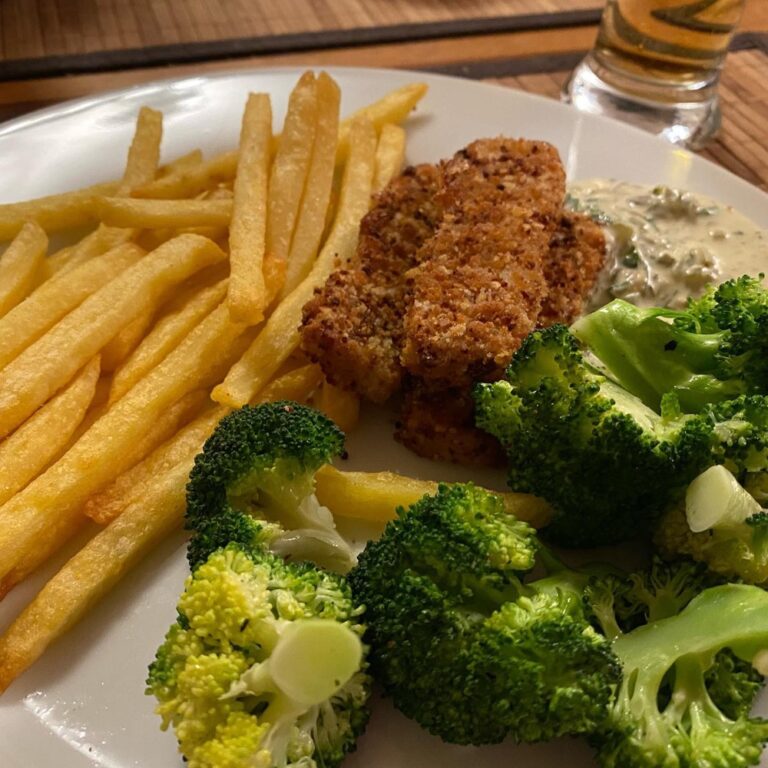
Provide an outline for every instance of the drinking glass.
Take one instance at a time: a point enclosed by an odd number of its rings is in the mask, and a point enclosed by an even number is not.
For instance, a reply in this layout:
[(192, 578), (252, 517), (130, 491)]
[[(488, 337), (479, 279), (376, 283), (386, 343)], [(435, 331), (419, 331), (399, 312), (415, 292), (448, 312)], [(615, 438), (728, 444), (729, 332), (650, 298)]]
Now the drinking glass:
[(695, 149), (704, 145), (718, 131), (721, 117), (717, 86), (727, 51), (746, 0), (608, 0), (603, 13), (597, 40), (593, 49), (576, 68), (563, 88), (562, 98), (584, 112), (608, 115), (635, 124), (678, 144)]

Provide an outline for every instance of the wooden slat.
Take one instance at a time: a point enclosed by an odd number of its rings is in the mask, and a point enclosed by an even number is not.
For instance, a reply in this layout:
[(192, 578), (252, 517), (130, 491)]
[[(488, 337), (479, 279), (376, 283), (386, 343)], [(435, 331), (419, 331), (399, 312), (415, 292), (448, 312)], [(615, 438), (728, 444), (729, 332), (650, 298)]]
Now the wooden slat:
[(81, 0), (3, 0), (0, 4), (0, 60), (92, 52), (170, 44), (274, 35), (419, 23), (429, 23), (459, 19), (550, 13), (599, 8), (602, 0), (468, 0), (448, 2), (411, 2), (407, 0), (268, 0)]

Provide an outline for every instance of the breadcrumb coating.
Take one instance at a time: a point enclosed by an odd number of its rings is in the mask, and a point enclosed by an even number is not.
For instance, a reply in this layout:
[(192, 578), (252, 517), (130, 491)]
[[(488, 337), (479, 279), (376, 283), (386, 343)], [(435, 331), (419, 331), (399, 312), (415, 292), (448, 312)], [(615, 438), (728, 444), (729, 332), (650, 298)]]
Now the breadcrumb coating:
[(433, 233), (442, 212), (435, 198), (440, 184), (440, 169), (428, 164), (408, 168), (379, 194), (372, 209), (361, 222), (360, 238), (354, 262), (347, 268), (334, 272), (323, 287), (303, 309), (302, 346), (311, 359), (319, 363), (330, 383), (352, 390), (374, 402), (382, 403), (399, 389), (403, 371), (399, 359), (402, 341), (407, 271), (416, 265), (417, 253), (422, 245)]
[(412, 375), (448, 387), (469, 387), (474, 380), (499, 378), (510, 354), (534, 328), (548, 291), (543, 265), (561, 212), (565, 191), (565, 174), (556, 149), (545, 142), (499, 138), (475, 141), (443, 164), (443, 184), (439, 196), (445, 215), (433, 238), (425, 242), (418, 255), (419, 265), (407, 274), (412, 298), (405, 312), (402, 364)]
[(474, 406), (470, 391), (455, 389), (436, 392), (430, 390), (420, 381), (407, 377), (404, 383), (402, 400), (394, 437), (415, 453), (426, 458), (471, 466), (503, 466), (505, 462), (504, 452), (495, 438), (474, 426)]
[(303, 310), (302, 347), (310, 358), (321, 365), (328, 381), (380, 404), (402, 389), (401, 413), (394, 437), (420, 456), (470, 465), (503, 465), (503, 453), (496, 440), (474, 427), (471, 387), (475, 381), (498, 379), (524, 337), (536, 327), (571, 322), (581, 311), (603, 265), (605, 242), (600, 226), (581, 214), (564, 211), (565, 175), (556, 149), (545, 142), (499, 138), (476, 141), (442, 164), (410, 167), (379, 195), (361, 224), (360, 241), (353, 263), (338, 268)]
[(583, 214), (565, 211), (551, 241), (548, 255), (544, 262), (544, 274), (549, 287), (538, 321), (539, 326), (544, 327), (557, 323), (571, 324), (582, 312), (584, 303), (594, 287), (605, 260), (605, 237), (599, 224)]

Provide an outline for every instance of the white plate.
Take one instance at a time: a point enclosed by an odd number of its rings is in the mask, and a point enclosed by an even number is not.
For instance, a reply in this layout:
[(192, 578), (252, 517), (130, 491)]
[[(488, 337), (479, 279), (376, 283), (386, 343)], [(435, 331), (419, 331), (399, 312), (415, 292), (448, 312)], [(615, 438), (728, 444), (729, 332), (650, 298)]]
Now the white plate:
[[(174, 605), (186, 573), (180, 535), (157, 552), (0, 698), (0, 764), (5, 768), (83, 768), (87, 766), (161, 768), (181, 766), (173, 736), (159, 731), (152, 700), (142, 695), (146, 668), (174, 615)], [(429, 82), (430, 92), (409, 124), (408, 161), (432, 161), (447, 156), (474, 138), (504, 134), (546, 139), (559, 147), (570, 179), (607, 176), (645, 184), (665, 183), (704, 193), (735, 206), (768, 230), (768, 196), (723, 169), (623, 124), (580, 114), (556, 102), (510, 90), (464, 80), (396, 71), (335, 68), (331, 73), (342, 87), (345, 114), (398, 86), (417, 79)], [(235, 146), (246, 92), (263, 90), (272, 93), (275, 115), (281, 121), (288, 94), (300, 72), (294, 68), (168, 81), (61, 105), (0, 126), (0, 203), (52, 193), (119, 176), (138, 107), (147, 104), (165, 113), (164, 158), (172, 158), (200, 146), (207, 154)], [(588, 749), (578, 741), (519, 747), (510, 744), (480, 748), (448, 747), (393, 712), (386, 702), (377, 702), (369, 730), (346, 768), (389, 768), (410, 766), (450, 768), (488, 768), (506, 763), (528, 768), (567, 764), (572, 768), (593, 766)], [(501, 484), (500, 474), (472, 473), (419, 460), (392, 442), (387, 415), (370, 410), (349, 444), (349, 468), (392, 469), (438, 479), (474, 479)], [(0, 630), (45, 577), (41, 574), (12, 593), (0, 606)], [(761, 712), (768, 715), (768, 702), (764, 697)]]

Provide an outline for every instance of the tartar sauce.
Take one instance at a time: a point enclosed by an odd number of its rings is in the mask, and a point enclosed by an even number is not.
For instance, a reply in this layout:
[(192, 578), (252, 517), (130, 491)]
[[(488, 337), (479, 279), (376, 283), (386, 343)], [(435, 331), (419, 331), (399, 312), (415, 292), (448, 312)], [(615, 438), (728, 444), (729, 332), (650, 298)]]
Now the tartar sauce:
[(586, 310), (592, 310), (615, 298), (621, 298), (641, 306), (666, 306), (678, 308), (684, 306), (688, 297), (699, 295), (708, 284), (747, 274), (756, 275), (768, 268), (767, 235), (744, 215), (707, 197), (663, 186), (652, 188), (612, 180), (594, 179), (570, 184), (566, 205), (592, 216), (605, 227), (608, 251), (606, 265)]

